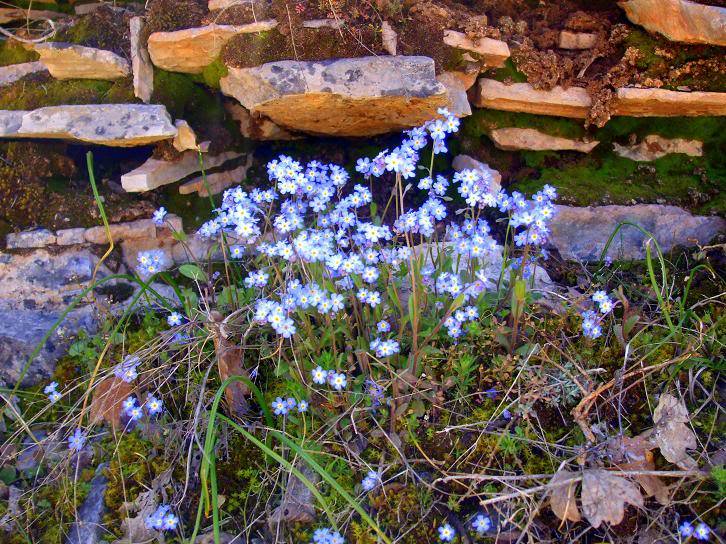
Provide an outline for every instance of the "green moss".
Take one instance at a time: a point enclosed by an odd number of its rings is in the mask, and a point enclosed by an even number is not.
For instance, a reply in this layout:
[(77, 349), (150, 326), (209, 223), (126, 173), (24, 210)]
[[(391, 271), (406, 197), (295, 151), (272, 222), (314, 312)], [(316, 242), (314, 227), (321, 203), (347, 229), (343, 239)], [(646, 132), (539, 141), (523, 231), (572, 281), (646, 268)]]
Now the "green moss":
[(5, 66), (38, 60), (39, 56), (35, 51), (31, 51), (24, 48), (19, 43), (12, 40), (0, 41), (0, 66)]
[(586, 132), (579, 121), (566, 118), (486, 109), (475, 109), (472, 115), (463, 120), (462, 133), (468, 137), (477, 137), (488, 134), (492, 130), (498, 128), (512, 127), (537, 129), (547, 134), (568, 138), (582, 138)]
[(39, 84), (29, 85), (22, 81), (17, 82), (5, 88), (0, 96), (0, 109), (21, 110), (30, 110), (42, 107), (70, 104), (119, 103), (136, 102), (130, 77), (112, 82), (96, 80), (72, 80), (62, 81), (49, 78)]
[(503, 67), (490, 70), (486, 73), (486, 76), (502, 82), (509, 81), (516, 83), (524, 83), (528, 81), (526, 75), (518, 71), (510, 57), (505, 62)]
[(192, 76), (192, 79), (197, 82), (203, 83), (213, 89), (220, 89), (220, 79), (228, 74), (228, 68), (222, 63), (221, 59), (218, 58), (211, 64), (205, 67), (202, 73), (197, 75)]

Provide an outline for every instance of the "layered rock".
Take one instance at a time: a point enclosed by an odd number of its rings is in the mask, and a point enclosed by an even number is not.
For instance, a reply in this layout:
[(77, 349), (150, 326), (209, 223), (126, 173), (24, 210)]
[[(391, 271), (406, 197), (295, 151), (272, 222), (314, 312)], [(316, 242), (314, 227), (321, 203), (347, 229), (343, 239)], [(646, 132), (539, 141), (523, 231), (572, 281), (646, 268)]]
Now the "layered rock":
[(615, 114), (620, 115), (639, 117), (660, 116), (726, 116), (726, 93), (710, 92), (686, 92), (652, 88), (635, 88), (627, 87), (618, 89), (613, 107)]
[(629, 145), (623, 145), (613, 142), (614, 152), (622, 157), (641, 162), (652, 161), (670, 154), (676, 153), (685, 154), (691, 156), (703, 156), (703, 142), (696, 140), (688, 140), (680, 138), (671, 139), (665, 138), (659, 135), (646, 135), (640, 143)]
[[(653, 235), (663, 251), (668, 251), (678, 245), (706, 244), (726, 229), (726, 221), (719, 217), (694, 216), (679, 207), (647, 204), (646, 205), (585, 207), (556, 206), (556, 214), (551, 223), (550, 243), (555, 246), (564, 258), (587, 261), (598, 260), (609, 238), (621, 222), (631, 222), (640, 226)], [(646, 237), (641, 231), (630, 226), (625, 226), (620, 229), (609, 249), (608, 256), (614, 259), (643, 259), (646, 255), (644, 245)]]
[(134, 17), (130, 19), (129, 30), (132, 64), (134, 95), (145, 103), (149, 103), (153, 92), (154, 75), (153, 68), (148, 52), (141, 39), (141, 35), (143, 28), (143, 17)]
[(44, 10), (36, 10), (21, 8), (0, 8), (0, 24), (9, 23), (15, 21), (22, 21), (28, 19), (32, 21), (40, 19), (49, 19), (53, 20), (67, 17), (66, 14), (54, 11)]
[(585, 88), (571, 87), (567, 89), (557, 86), (550, 90), (537, 90), (527, 83), (517, 83), (508, 85), (492, 79), (483, 78), (479, 80), (473, 102), (475, 106), (500, 110), (559, 116), (585, 119), (591, 106), (591, 99)]
[(463, 117), (471, 115), (471, 107), (469, 103), (465, 85), (453, 72), (445, 72), (437, 76), (437, 80), (445, 86), (449, 99), (449, 111), (458, 117)]
[(225, 108), (234, 120), (238, 122), (241, 135), (253, 140), (291, 140), (299, 138), (299, 137), (282, 128), (266, 118), (258, 115), (252, 116), (248, 110), (236, 103), (229, 102), (225, 103)]
[(29, 62), (9, 65), (0, 67), (0, 87), (11, 84), (28, 75), (47, 71), (46, 68), (39, 60), (34, 62)]
[(474, 40), (471, 39), (464, 33), (452, 30), (445, 30), (443, 40), (445, 44), (455, 48), (472, 52), (480, 56), (484, 61), (486, 66), (495, 67), (501, 67), (510, 56), (510, 51), (506, 42), (489, 38), (481, 38)]
[(671, 40), (689, 43), (700, 43), (726, 46), (726, 8), (722, 7), (707, 5), (687, 0), (626, 0), (618, 3), (624, 9), (628, 18), (634, 23), (642, 26), (650, 31), (659, 33)]
[(594, 33), (574, 32), (572, 31), (564, 30), (559, 33), (558, 47), (562, 49), (581, 50), (593, 48), (597, 42), (598, 35)]
[(436, 116), (437, 109), (448, 104), (446, 88), (436, 80), (433, 60), (427, 57), (387, 56), (343, 59), (322, 62), (310, 61), (279, 61), (252, 68), (229, 68), (229, 74), (220, 80), (222, 93), (235, 98), (254, 115), (260, 113), (282, 127), (313, 134), (348, 136), (368, 136), (412, 127)]
[(112, 80), (127, 77), (130, 73), (130, 67), (128, 62), (123, 58), (110, 51), (72, 44), (56, 42), (36, 44), (33, 49), (40, 55), (40, 60), (55, 79), (87, 79)]
[(267, 20), (241, 25), (221, 25), (213, 24), (202, 27), (192, 28), (169, 32), (155, 32), (150, 35), (148, 41), (148, 52), (154, 65), (165, 70), (186, 73), (200, 73), (218, 58), (224, 45), (235, 36), (240, 34), (267, 31), (277, 26), (277, 20)]
[[(199, 156), (196, 151), (187, 151), (181, 155), (180, 159), (176, 161), (167, 161), (151, 158), (134, 170), (121, 176), (121, 183), (124, 189), (129, 192), (143, 192), (178, 181), (188, 176), (201, 171)], [(203, 159), (203, 166), (205, 170), (215, 168), (230, 160), (240, 157), (241, 154), (234, 152), (226, 152), (219, 155), (205, 155)]]
[(572, 139), (550, 135), (534, 129), (511, 127), (513, 128), (501, 128), (492, 130), (489, 135), (497, 148), (510, 151), (520, 150), (547, 151), (545, 150), (564, 151), (575, 151), (588, 153), (598, 145), (599, 141), (587, 141)]
[(174, 137), (177, 132), (164, 105), (114, 104), (101, 104), (99, 105), (70, 105), (46, 107), (31, 111), (18, 111), (0, 110), (0, 138), (39, 138), (62, 139), (118, 147), (127, 147), (145, 145)]
[(242, 184), (246, 177), (250, 161), (248, 163), (228, 171), (224, 171), (210, 174), (205, 177), (200, 176), (182, 184), (179, 187), (179, 194), (191, 194), (195, 192), (201, 197), (205, 197), (217, 194), (234, 185)]

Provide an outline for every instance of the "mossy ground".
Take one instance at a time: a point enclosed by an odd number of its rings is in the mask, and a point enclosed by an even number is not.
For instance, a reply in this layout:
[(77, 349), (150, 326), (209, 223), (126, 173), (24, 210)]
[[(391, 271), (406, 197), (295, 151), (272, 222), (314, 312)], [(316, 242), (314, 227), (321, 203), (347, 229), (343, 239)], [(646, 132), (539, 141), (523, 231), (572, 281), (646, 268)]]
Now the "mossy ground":
[[(577, 205), (609, 204), (629, 204), (635, 202), (661, 202), (683, 206), (699, 213), (725, 213), (726, 202), (721, 181), (726, 174), (723, 151), (726, 147), (722, 119), (714, 117), (686, 118), (644, 118), (614, 117), (601, 129), (586, 131), (577, 120), (479, 109), (463, 121), (463, 151), (477, 155), (502, 173), (509, 186), (527, 193), (538, 191), (546, 182), (558, 187), (564, 201)], [(590, 154), (551, 151), (541, 152), (528, 151), (508, 152), (496, 149), (486, 135), (493, 129), (503, 127), (533, 128), (550, 135), (571, 138), (588, 137), (601, 142)], [(648, 134), (657, 134), (667, 138), (695, 139), (704, 142), (704, 157), (692, 157), (682, 154), (671, 154), (651, 162), (643, 163), (620, 157), (613, 152), (613, 143), (627, 144), (633, 134), (639, 141)]]
[(21, 46), (19, 43), (12, 40), (2, 40), (0, 43), (0, 66), (4, 66), (34, 61), (38, 60), (39, 56), (36, 52), (27, 49)]

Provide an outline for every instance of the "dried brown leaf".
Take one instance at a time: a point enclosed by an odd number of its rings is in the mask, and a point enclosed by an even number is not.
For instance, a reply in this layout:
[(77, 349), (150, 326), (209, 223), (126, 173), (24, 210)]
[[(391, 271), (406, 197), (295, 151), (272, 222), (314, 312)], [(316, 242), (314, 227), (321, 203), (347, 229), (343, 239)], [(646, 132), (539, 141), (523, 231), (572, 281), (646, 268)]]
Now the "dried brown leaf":
[(643, 508), (643, 498), (636, 484), (614, 473), (599, 469), (591, 469), (584, 472), (583, 476), (582, 497), (582, 509), (586, 519), (596, 528), (600, 526), (603, 521), (616, 526), (624, 519), (625, 502)]
[[(582, 520), (576, 501), (575, 495), (577, 482), (575, 473), (562, 469), (557, 472), (553, 477), (550, 484), (554, 486), (550, 496), (550, 507), (558, 518), (564, 521), (567, 520), (575, 522)], [(564, 484), (567, 480), (573, 480), (568, 483)]]
[[(608, 444), (608, 452), (613, 462), (617, 464), (620, 469), (630, 471), (655, 471), (654, 456), (651, 450), (655, 447), (648, 439), (649, 433), (644, 434), (634, 437), (623, 436), (612, 441)], [(670, 495), (668, 486), (664, 484), (662, 480), (656, 476), (650, 475), (636, 475), (632, 478), (639, 483), (647, 496), (654, 496), (659, 503), (666, 505), (670, 503)]]
[(659, 448), (664, 458), (685, 470), (697, 469), (697, 463), (685, 450), (697, 448), (696, 436), (688, 425), (689, 415), (684, 402), (665, 392), (660, 398), (654, 413), (653, 418), (655, 425), (651, 439)]
[(123, 401), (133, 393), (134, 389), (132, 385), (115, 376), (111, 376), (104, 379), (95, 386), (92, 401), (90, 407), (90, 418), (92, 424), (96, 424), (102, 421), (106, 421), (112, 426), (119, 429), (123, 427), (122, 416), (123, 413), (122, 406)]
[[(220, 333), (214, 335), (214, 343), (217, 356), (219, 376), (222, 382), (232, 376), (241, 376), (249, 378), (249, 374), (243, 366), (243, 349), (232, 343)], [(244, 383), (239, 381), (230, 383), (225, 390), (225, 397), (226, 403), (231, 414), (240, 416), (246, 413), (248, 408), (248, 404), (246, 398), (251, 393), (249, 387)]]

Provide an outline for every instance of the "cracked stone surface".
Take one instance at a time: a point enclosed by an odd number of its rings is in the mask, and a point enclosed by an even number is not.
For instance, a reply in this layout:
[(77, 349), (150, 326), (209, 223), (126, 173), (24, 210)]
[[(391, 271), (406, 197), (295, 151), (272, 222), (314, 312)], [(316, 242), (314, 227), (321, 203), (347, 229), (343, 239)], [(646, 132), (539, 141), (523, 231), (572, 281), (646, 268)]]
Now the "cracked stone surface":
[(128, 76), (131, 72), (130, 66), (127, 60), (110, 51), (61, 42), (49, 42), (35, 45), (34, 49), (40, 56), (40, 61), (55, 79), (82, 79), (113, 80)]
[(46, 107), (31, 111), (20, 111), (0, 110), (0, 138), (39, 138), (62, 139), (110, 146), (123, 147), (145, 145), (174, 137), (177, 132), (164, 105), (116, 104), (100, 104), (98, 105), (70, 105)]
[(448, 104), (446, 88), (436, 80), (433, 60), (427, 57), (414, 56), (345, 58), (329, 61), (284, 61), (268, 63), (255, 68), (229, 68), (229, 74), (220, 81), (222, 92), (235, 98), (253, 114), (261, 114), (282, 127), (312, 134), (349, 136), (364, 136), (396, 131), (418, 125), (436, 116), (436, 110)]

